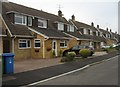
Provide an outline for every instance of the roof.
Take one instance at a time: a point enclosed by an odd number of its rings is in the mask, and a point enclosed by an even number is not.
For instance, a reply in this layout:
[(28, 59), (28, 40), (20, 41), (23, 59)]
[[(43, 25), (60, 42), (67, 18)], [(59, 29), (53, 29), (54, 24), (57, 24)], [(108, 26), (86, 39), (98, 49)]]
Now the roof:
[(11, 11), (22, 13), (24, 14), (33, 16), (42, 18), (49, 19), (55, 21), (66, 23), (68, 23), (68, 22), (64, 17), (60, 17), (56, 15), (42, 11), (43, 10), (39, 10), (29, 7), (28, 7), (18, 4), (11, 2), (5, 3), (4, 1), (3, 5), (6, 9), (7, 12), (13, 12)]
[[(32, 33), (31, 32), (28, 28), (28, 27), (24, 25), (20, 25), (11, 23), (9, 17), (5, 14), (7, 13), (16, 12), (21, 13), (23, 14), (32, 16), (37, 17), (43, 18), (47, 20), (49, 20), (48, 23), (48, 27), (53, 30), (50, 31), (49, 29), (46, 29), (44, 32), (44, 29), (39, 30), (39, 32), (44, 33), (48, 36), (57, 37), (62, 37), (62, 35), (66, 37), (67, 35), (66, 36), (60, 32), (59, 33), (56, 31), (52, 29), (56, 28), (54, 27), (53, 23), (56, 22), (69, 23), (64, 17), (60, 17), (56, 15), (52, 14), (42, 11), (28, 7), (21, 5), (10, 2), (3, 2), (3, 11), (2, 9), (3, 13), (2, 15), (4, 20), (10, 31), (13, 36), (16, 35), (22, 36), (27, 37), (25, 36), (33, 37)], [(35, 28), (36, 30), (38, 29), (36, 28)], [(48, 33), (51, 32), (50, 34)]]
[(98, 29), (103, 33), (106, 34), (110, 34), (110, 32), (106, 30), (102, 29)]
[(30, 27), (31, 29), (36, 31), (47, 37), (52, 38), (65, 39), (71, 39), (71, 37), (65, 34), (60, 31), (54, 29), (44, 28), (34, 27)]
[(79, 30), (82, 28), (93, 29), (91, 30), (96, 31), (98, 30), (94, 27), (93, 27), (90, 25), (80, 22), (72, 20), (71, 20)]
[(2, 29), (4, 28), (0, 28), (0, 36), (7, 36), (4, 30)]

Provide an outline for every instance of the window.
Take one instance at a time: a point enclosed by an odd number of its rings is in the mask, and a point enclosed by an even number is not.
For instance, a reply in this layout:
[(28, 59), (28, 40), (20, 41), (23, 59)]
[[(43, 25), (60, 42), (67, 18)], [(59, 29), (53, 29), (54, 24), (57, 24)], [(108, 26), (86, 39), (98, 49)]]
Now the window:
[(70, 28), (68, 24), (67, 27), (67, 32), (70, 32)]
[(87, 29), (84, 29), (84, 34), (87, 34)]
[(93, 35), (93, 33), (91, 29), (90, 31), (90, 35)]
[(98, 36), (98, 31), (96, 31), (96, 36)]
[(88, 30), (88, 34), (90, 35), (90, 31), (92, 30)]
[(40, 40), (39, 39), (35, 39), (34, 42), (34, 48), (40, 48)]
[(74, 26), (70, 25), (70, 32), (74, 32)]
[(61, 40), (60, 43), (60, 48), (66, 48), (67, 46), (67, 41), (63, 40)]
[(45, 20), (38, 19), (38, 27), (45, 28), (47, 28), (47, 21)]
[(100, 36), (102, 37), (102, 32), (100, 32)]
[(64, 24), (62, 23), (58, 23), (58, 30), (64, 31)]
[(31, 41), (29, 40), (22, 39), (20, 40), (19, 41), (19, 48), (30, 48), (31, 46)]
[(26, 25), (27, 17), (23, 15), (17, 14), (15, 14), (15, 24), (19, 24)]
[(32, 26), (32, 17), (28, 17), (28, 26)]

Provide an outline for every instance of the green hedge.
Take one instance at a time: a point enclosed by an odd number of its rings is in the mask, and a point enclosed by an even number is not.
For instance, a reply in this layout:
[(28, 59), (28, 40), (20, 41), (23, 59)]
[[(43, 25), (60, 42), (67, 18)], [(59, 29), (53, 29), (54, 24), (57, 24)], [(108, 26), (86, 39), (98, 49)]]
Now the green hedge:
[(90, 57), (91, 51), (87, 49), (81, 49), (79, 53), (80, 53), (80, 54), (83, 58), (87, 58), (89, 55)]
[(74, 52), (68, 52), (66, 56), (61, 59), (61, 62), (64, 62), (73, 61), (73, 60), (76, 55), (76, 53)]

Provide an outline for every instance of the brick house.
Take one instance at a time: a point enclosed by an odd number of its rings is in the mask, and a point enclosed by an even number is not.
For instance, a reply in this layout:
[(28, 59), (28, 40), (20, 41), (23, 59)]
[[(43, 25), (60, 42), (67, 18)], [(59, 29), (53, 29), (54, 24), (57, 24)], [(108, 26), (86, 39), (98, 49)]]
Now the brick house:
[[(62, 11), (58, 10), (58, 15), (56, 15), (42, 11), (43, 10), (38, 10), (28, 7), (10, 2), (3, 2), (2, 7), (2, 16), (0, 17), (3, 24), (2, 25), (2, 31), (0, 31), (0, 33), (3, 33), (0, 36), (2, 39), (0, 43), (4, 43), (1, 45), (3, 53), (7, 53), (11, 52), (15, 54), (15, 60), (18, 60), (32, 58), (50, 58), (60, 56), (63, 51), (70, 48), (75, 45), (77, 44), (82, 45), (92, 45), (97, 50), (98, 48), (99, 50), (101, 45), (110, 44), (116, 43), (116, 39), (116, 34), (107, 31), (99, 28), (99, 26), (98, 24), (96, 28), (94, 25), (94, 23), (91, 23), (91, 25), (79, 22), (75, 20), (75, 16), (73, 14), (72, 19), (71, 18), (68, 22), (64, 17), (63, 18)], [(112, 38), (108, 37), (108, 36), (112, 36), (110, 37)], [(115, 37), (115, 38), (113, 38), (111, 37)]]
[(110, 32), (108, 29), (108, 27), (106, 30), (102, 29), (99, 29), (101, 32), (103, 36), (106, 40), (104, 44), (102, 45), (110, 45), (108, 46), (116, 45), (118, 42), (118, 36), (117, 38), (118, 34), (112, 32), (110, 28)]
[[(54, 56), (59, 56), (61, 52), (62, 52), (66, 49), (68, 49), (68, 43), (71, 38), (71, 37), (61, 32), (61, 31), (66, 29), (69, 24), (69, 22), (63, 17), (62, 16), (62, 12), (60, 11), (58, 11), (58, 16), (53, 14), (52, 14), (42, 11), (27, 7), (10, 2), (3, 2), (2, 7), (3, 5), (3, 11), (2, 18), (6, 26), (6, 28), (4, 28), (5, 31), (9, 33), (6, 39), (3, 43), (4, 50), (3, 51), (4, 53), (9, 52), (13, 52), (15, 55), (15, 60), (25, 59), (30, 58), (50, 58)], [(7, 48), (6, 46), (7, 44)]]
[[(69, 22), (73, 25), (75, 30), (73, 31), (75, 32), (71, 32), (67, 31), (66, 33), (71, 36), (75, 37), (77, 40), (77, 44), (84, 45), (89, 45), (93, 46), (96, 50), (99, 49), (100, 49), (100, 47), (101, 43), (105, 42), (105, 38), (103, 38), (100, 32), (97, 28), (94, 27), (94, 23), (91, 23), (91, 25), (86, 24), (81, 22), (79, 22), (75, 20), (75, 16), (73, 15), (72, 14), (72, 19), (69, 20)], [(97, 27), (99, 27), (98, 25)]]

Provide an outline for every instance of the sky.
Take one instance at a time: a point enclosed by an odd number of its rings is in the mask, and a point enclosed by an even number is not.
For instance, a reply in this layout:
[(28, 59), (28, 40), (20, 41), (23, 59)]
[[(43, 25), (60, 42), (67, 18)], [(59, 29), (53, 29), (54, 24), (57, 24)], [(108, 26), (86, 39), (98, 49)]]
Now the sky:
[(98, 24), (100, 27), (101, 28), (106, 30), (107, 26), (110, 31), (111, 28), (113, 32), (118, 32), (118, 1), (120, 0), (7, 0), (9, 1), (24, 5), (30, 7), (40, 10), (42, 10), (49, 13), (56, 14), (57, 16), (59, 8), (62, 12), (64, 16), (67, 20), (71, 19), (71, 17), (74, 13), (75, 17), (75, 20), (81, 22), (91, 25), (91, 22), (94, 22), (95, 28)]

